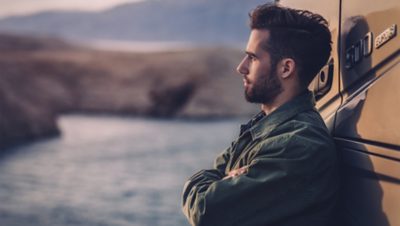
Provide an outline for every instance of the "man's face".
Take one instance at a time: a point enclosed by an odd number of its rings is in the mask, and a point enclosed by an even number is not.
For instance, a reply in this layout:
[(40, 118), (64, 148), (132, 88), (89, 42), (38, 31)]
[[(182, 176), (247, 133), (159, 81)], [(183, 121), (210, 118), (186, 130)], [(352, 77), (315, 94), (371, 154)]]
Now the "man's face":
[(244, 89), (246, 100), (252, 103), (258, 103), (265, 104), (272, 103), (275, 99), (282, 91), (282, 86), (277, 74), (276, 65), (272, 65), (270, 54), (263, 48), (263, 44), (267, 42), (269, 38), (269, 30), (264, 30), (252, 29), (246, 49), (246, 55), (237, 68), (238, 72), (243, 75)]

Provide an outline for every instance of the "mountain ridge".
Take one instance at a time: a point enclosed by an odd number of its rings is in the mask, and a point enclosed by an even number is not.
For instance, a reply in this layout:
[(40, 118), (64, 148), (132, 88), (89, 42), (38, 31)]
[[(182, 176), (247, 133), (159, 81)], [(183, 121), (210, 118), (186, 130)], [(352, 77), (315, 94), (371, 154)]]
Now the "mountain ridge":
[(249, 11), (265, 1), (258, 0), (238, 1), (220, 0), (218, 1), (206, 0), (191, 2), (179, 0), (149, 0), (145, 1), (121, 4), (109, 9), (97, 12), (77, 11), (46, 11), (25, 16), (12, 16), (0, 20), (0, 31), (7, 32), (54, 35), (68, 38), (81, 39), (100, 39), (146, 41), (178, 41), (204, 43), (242, 43), (247, 41), (248, 31), (247, 21)]

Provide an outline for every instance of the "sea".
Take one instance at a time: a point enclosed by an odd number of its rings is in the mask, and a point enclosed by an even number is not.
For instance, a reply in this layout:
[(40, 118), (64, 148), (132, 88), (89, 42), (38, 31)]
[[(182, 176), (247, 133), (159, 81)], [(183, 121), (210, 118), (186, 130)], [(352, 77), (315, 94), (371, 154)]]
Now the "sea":
[(164, 120), (101, 115), (67, 115), (59, 117), (58, 124), (62, 132), (60, 136), (31, 143), (11, 149), (0, 156), (0, 225), (9, 226), (129, 226), (190, 226), (181, 210), (181, 193), (185, 181), (198, 170), (211, 168), (215, 157), (228, 147), (239, 131), (239, 124), (245, 122), (245, 119), (203, 120), (199, 121), (187, 120)]

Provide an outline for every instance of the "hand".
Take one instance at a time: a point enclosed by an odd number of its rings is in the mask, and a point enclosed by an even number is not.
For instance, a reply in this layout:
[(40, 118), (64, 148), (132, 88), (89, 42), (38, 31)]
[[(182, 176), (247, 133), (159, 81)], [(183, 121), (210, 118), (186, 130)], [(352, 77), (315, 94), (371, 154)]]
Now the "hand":
[(226, 175), (223, 179), (233, 178), (241, 175), (248, 172), (248, 168), (249, 168), (248, 166), (244, 166), (244, 167), (230, 171), (227, 176)]

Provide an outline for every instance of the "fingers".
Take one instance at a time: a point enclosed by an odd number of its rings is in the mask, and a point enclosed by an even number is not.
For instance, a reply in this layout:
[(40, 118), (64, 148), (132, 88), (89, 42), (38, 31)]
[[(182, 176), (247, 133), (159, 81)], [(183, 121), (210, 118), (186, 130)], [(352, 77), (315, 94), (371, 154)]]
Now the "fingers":
[(230, 171), (227, 176), (222, 179), (225, 179), (239, 176), (245, 173), (247, 173), (248, 169), (248, 166), (244, 166), (244, 167)]

